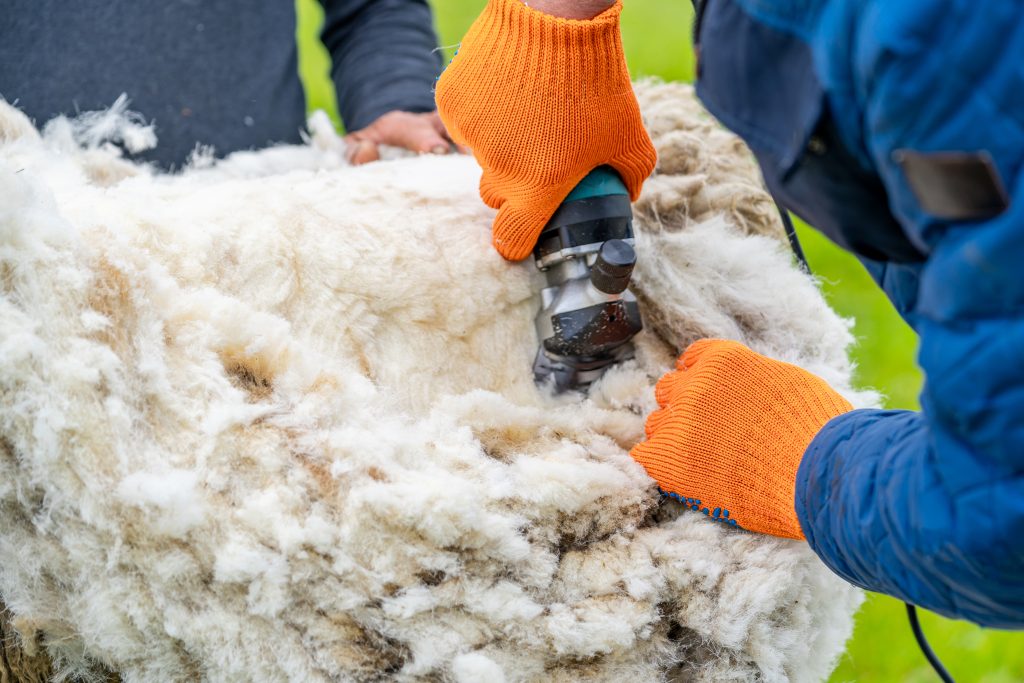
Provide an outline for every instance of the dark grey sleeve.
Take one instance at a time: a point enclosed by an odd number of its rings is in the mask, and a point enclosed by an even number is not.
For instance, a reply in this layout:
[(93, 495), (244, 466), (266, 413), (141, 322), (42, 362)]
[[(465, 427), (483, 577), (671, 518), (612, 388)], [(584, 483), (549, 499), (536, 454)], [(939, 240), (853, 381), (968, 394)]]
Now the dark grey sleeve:
[(435, 109), (433, 90), (435, 80), (441, 70), (441, 57), (433, 27), (431, 11), (425, 0), (320, 0), (326, 11), (322, 39), (332, 58), (332, 75), (339, 102), (339, 112), (348, 131), (362, 129), (387, 111), (396, 110), (424, 112)]

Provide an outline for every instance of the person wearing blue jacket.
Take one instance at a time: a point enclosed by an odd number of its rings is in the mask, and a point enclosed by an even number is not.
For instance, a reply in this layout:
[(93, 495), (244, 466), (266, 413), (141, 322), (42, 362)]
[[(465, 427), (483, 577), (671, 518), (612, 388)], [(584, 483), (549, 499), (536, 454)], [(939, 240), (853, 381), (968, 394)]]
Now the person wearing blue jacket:
[[(306, 120), (306, 101), (298, 72), (295, 0), (208, 2), (188, 0), (5, 0), (0, 11), (0, 97), (20, 108), (40, 126), (55, 116), (109, 108), (123, 92), (131, 109), (156, 128), (158, 146), (133, 156), (169, 170), (183, 167), (198, 145), (212, 150), (218, 156), (277, 143), (300, 143)], [(450, 144), (434, 108), (433, 84), (442, 66), (427, 0), (321, 0), (325, 16), (321, 37), (331, 57), (331, 74), (348, 137), (351, 162), (375, 160), (378, 144), (390, 144), (421, 152), (448, 152)]]
[[(647, 438), (632, 451), (665, 492), (720, 523), (806, 541), (826, 565), (849, 582), (955, 617), (999, 628), (1024, 628), (1024, 10), (1016, 0), (902, 0), (704, 0), (696, 3), (697, 94), (711, 113), (745, 140), (760, 163), (766, 184), (779, 202), (858, 256), (920, 338), (919, 363), (927, 375), (919, 411), (855, 410), (819, 378), (788, 364), (762, 356), (733, 341), (703, 340), (693, 344), (655, 390), (661, 408), (647, 419)], [(618, 36), (619, 1), (598, 0), (491, 0), (437, 85), (438, 108), (455, 141), (468, 145), (484, 167), (484, 198), (499, 211), (493, 242), (509, 258), (523, 258), (549, 216), (541, 213), (596, 165), (610, 164), (626, 179), (651, 170), (649, 142), (627, 135), (609, 145), (605, 131), (637, 128), (638, 119)]]

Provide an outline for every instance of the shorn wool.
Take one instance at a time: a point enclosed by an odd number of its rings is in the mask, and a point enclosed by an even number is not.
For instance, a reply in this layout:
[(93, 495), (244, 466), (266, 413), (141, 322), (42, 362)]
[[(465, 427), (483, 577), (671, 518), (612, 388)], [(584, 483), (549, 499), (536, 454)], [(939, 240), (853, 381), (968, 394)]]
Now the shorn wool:
[(478, 166), (467, 156), (423, 156), (347, 168), (337, 135), (315, 116), (309, 145), (244, 153), (216, 163), (200, 154), (187, 172), (167, 177), (121, 159), (109, 139), (137, 149), (154, 142), (152, 133), (118, 107), (77, 122), (56, 119), (40, 134), (16, 109), (0, 103), (0, 582), (5, 676), (20, 666), (71, 678), (137, 681), (813, 681), (827, 677), (849, 635), (860, 593), (830, 573), (804, 544), (729, 528), (660, 498), (653, 482), (628, 455), (654, 405), (653, 385), (688, 343), (703, 336), (731, 338), (820, 375), (858, 407), (877, 405), (877, 396), (850, 388), (849, 326), (829, 309), (810, 278), (793, 263), (748, 151), (702, 112), (687, 86), (639, 84), (638, 95), (660, 162), (635, 208), (639, 264), (634, 285), (646, 320), (635, 359), (615, 368), (585, 396), (553, 396), (533, 385), (534, 317), (543, 280), (531, 263), (508, 263), (490, 247), (491, 212), (477, 197)]

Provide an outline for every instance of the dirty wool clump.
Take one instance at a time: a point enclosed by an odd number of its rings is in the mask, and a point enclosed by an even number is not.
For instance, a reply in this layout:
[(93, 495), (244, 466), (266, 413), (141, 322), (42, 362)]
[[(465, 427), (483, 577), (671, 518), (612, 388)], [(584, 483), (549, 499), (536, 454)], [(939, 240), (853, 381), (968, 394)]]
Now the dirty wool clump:
[(647, 322), (634, 359), (614, 369), (584, 397), (552, 395), (533, 386), (534, 316), (542, 281), (531, 264), (507, 264), (489, 246), (490, 211), (477, 199), (478, 168), (469, 156), (419, 157), (346, 168), (337, 136), (320, 120), (307, 145), (242, 154), (167, 177), (123, 160), (110, 140), (149, 144), (139, 121), (100, 117), (105, 135), (86, 134), (80, 122), (55, 121), (41, 135), (12, 107), (0, 104), (0, 596), (9, 611), (2, 623), (29, 660), (44, 652), (56, 674), (103, 681), (113, 673), (128, 681), (744, 681), (812, 681), (827, 677), (849, 634), (860, 593), (831, 574), (805, 545), (726, 528), (659, 498), (654, 484), (628, 454), (654, 404), (652, 386), (686, 344), (703, 336), (734, 338), (821, 375), (860, 407), (878, 399), (850, 388), (849, 326), (828, 308), (811, 280), (794, 265), (748, 152), (701, 111), (686, 86), (640, 84), (639, 97), (659, 153), (659, 166), (636, 206), (639, 260), (636, 286)]

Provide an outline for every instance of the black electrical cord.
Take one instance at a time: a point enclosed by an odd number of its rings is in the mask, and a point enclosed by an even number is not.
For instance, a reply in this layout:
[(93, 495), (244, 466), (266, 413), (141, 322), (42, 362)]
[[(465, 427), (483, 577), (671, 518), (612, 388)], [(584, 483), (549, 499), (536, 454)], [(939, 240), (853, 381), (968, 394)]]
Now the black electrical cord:
[(939, 659), (928, 642), (923, 632), (919, 621), (916, 607), (909, 603), (905, 603), (910, 624), (912, 631), (917, 642), (925, 657), (943, 683), (955, 683), (954, 679)]
[[(956, 683), (952, 677), (934, 652), (927, 640), (921, 628), (916, 607), (909, 603), (905, 603), (910, 624), (913, 634), (918, 645), (927, 660), (943, 683)], [(789, 213), (776, 202), (777, 208), (793, 253), (804, 270), (810, 275), (811, 271), (804, 252), (800, 243), (793, 223)]]
[(793, 223), (789, 213), (785, 210), (776, 202), (777, 208), (792, 250), (794, 254), (805, 271), (809, 274), (811, 273), (805, 254), (800, 243)]

